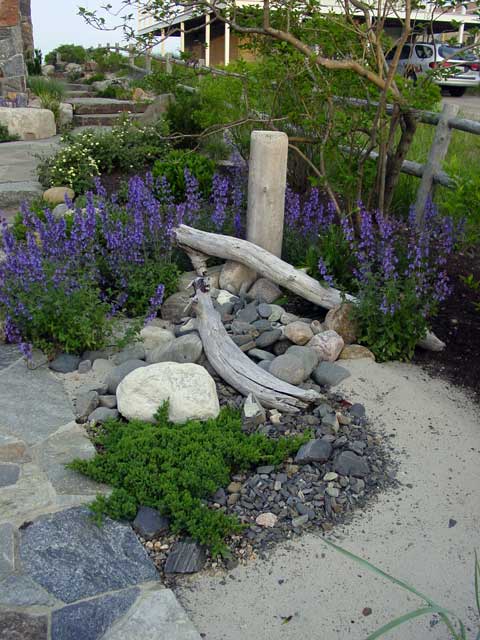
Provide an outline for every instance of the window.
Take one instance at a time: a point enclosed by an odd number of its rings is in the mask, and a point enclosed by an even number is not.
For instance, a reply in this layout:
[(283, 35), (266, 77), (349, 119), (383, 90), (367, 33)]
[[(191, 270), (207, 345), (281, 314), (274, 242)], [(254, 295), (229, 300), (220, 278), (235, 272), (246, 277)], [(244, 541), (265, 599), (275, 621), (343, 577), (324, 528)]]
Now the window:
[(415, 52), (418, 58), (423, 59), (425, 59), (430, 58), (434, 56), (434, 53), (432, 47), (426, 45), (422, 45), (420, 44), (415, 46)]

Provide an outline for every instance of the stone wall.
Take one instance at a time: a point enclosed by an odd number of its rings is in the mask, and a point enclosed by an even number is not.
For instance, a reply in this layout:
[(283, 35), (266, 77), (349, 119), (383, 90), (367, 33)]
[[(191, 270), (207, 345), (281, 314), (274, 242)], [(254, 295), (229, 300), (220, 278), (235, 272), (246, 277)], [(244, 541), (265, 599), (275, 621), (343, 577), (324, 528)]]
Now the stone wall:
[(22, 32), (20, 6), (20, 0), (1, 0), (0, 5), (0, 95), (5, 96), (12, 93), (22, 93), (26, 91), (26, 74), (24, 56), (24, 46)]

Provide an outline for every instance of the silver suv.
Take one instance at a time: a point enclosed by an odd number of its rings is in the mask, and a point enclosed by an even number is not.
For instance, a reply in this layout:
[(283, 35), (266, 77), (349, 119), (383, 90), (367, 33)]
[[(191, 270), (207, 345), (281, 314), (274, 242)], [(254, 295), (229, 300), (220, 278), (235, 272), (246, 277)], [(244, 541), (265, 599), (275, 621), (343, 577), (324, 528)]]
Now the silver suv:
[[(475, 87), (480, 85), (480, 60), (470, 52), (456, 53), (463, 46), (446, 44), (419, 42), (415, 44), (405, 44), (402, 49), (397, 72), (416, 81), (418, 75), (428, 72), (433, 75), (433, 81), (443, 87), (447, 88), (452, 96), (462, 96), (468, 87)], [(386, 55), (387, 61), (393, 60), (395, 48)]]

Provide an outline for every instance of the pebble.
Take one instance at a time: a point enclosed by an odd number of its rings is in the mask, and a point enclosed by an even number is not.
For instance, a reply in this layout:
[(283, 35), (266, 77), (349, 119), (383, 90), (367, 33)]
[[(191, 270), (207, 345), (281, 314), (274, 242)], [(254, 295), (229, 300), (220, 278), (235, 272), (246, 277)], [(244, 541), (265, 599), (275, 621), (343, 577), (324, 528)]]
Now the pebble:
[(255, 522), (260, 526), (269, 528), (273, 528), (276, 524), (279, 518), (274, 514), (270, 512), (266, 512), (268, 513), (263, 513), (257, 516)]

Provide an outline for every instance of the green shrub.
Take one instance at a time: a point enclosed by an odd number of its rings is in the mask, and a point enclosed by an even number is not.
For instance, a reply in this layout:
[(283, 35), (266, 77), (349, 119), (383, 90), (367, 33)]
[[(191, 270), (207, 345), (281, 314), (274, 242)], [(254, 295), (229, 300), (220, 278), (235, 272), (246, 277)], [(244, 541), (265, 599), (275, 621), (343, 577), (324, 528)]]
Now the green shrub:
[[(166, 114), (166, 119), (169, 125), (169, 128), (172, 133), (179, 133), (187, 135), (193, 135), (200, 134), (203, 130), (196, 117), (196, 112), (201, 106), (200, 96), (196, 93), (190, 93), (183, 90), (176, 91), (176, 100), (171, 102), (168, 107)], [(197, 142), (197, 138), (186, 138), (178, 142), (178, 146), (186, 148), (192, 148), (196, 146)]]
[(32, 55), (32, 52), (28, 52), (25, 60), (29, 77), (30, 76), (40, 76), (42, 73), (42, 53), (40, 49), (35, 49)]
[(66, 89), (64, 83), (54, 78), (47, 78), (40, 76), (34, 76), (28, 78), (27, 84), (29, 89), (42, 100), (42, 99), (46, 97), (57, 100), (59, 103), (63, 100), (66, 94)]
[(213, 175), (215, 171), (215, 163), (207, 157), (193, 151), (176, 149), (169, 152), (160, 160), (156, 161), (153, 168), (153, 173), (155, 177), (165, 177), (169, 184), (176, 202), (182, 202), (185, 198), (185, 179), (184, 172), (187, 168), (198, 182), (201, 193), (206, 197), (210, 195)]
[(246, 470), (257, 464), (278, 464), (297, 451), (307, 437), (271, 439), (259, 434), (247, 435), (243, 432), (239, 412), (224, 408), (218, 417), (205, 422), (189, 421), (183, 425), (171, 424), (168, 419), (168, 403), (157, 412), (156, 421), (152, 424), (136, 421), (127, 424), (117, 421), (109, 422), (95, 439), (101, 450), (93, 460), (75, 460), (68, 466), (98, 481), (110, 484), (114, 487), (111, 497), (98, 496), (91, 507), (98, 515), (107, 514), (118, 519), (133, 519), (139, 506), (144, 505), (156, 508), (170, 517), (173, 531), (187, 534), (201, 543), (210, 546), (213, 555), (226, 552), (225, 536), (239, 531), (240, 525), (237, 519), (218, 510), (210, 510), (203, 502), (219, 488), (227, 486), (233, 473)]
[(87, 51), (82, 45), (64, 44), (59, 46), (45, 56), (45, 60), (46, 64), (55, 64), (56, 60), (56, 52), (60, 53), (62, 61), (68, 63), (73, 63), (82, 64), (87, 61), (88, 57)]
[(4, 142), (8, 142), (15, 141), (19, 140), (19, 136), (10, 134), (7, 126), (0, 123), (0, 143)]
[(173, 263), (162, 263), (155, 260), (149, 260), (144, 264), (137, 267), (130, 276), (127, 283), (126, 292), (128, 297), (125, 306), (125, 310), (129, 316), (136, 317), (144, 315), (148, 308), (150, 300), (154, 295), (159, 283), (163, 284), (165, 288), (164, 299), (176, 292), (180, 273), (178, 267)]
[(106, 75), (102, 72), (94, 73), (91, 77), (86, 80), (85, 79), (85, 84), (91, 85), (95, 82), (99, 82), (105, 80)]
[(123, 54), (115, 52), (103, 47), (88, 49), (88, 58), (97, 62), (99, 70), (102, 72), (117, 72), (124, 68), (128, 63), (128, 58)]
[(131, 100), (132, 98), (133, 90), (122, 86), (117, 84), (112, 84), (105, 89), (97, 92), (98, 97), (111, 99), (122, 100)]

